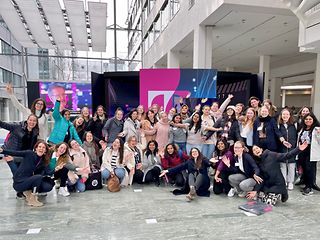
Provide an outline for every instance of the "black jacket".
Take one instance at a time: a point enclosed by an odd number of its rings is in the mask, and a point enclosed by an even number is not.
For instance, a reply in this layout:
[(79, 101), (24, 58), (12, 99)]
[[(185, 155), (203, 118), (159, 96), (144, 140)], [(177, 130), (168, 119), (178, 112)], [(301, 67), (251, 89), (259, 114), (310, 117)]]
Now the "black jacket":
[(173, 168), (168, 169), (169, 172), (167, 173), (171, 174), (175, 174), (187, 169), (188, 173), (194, 173), (198, 171), (199, 171), (200, 174), (207, 175), (208, 177), (208, 168), (210, 167), (210, 163), (208, 159), (206, 158), (205, 157), (202, 161), (202, 162), (201, 166), (199, 170), (196, 169), (196, 167), (194, 159), (190, 159), (183, 163)]
[(269, 150), (264, 150), (261, 156), (261, 159), (258, 164), (262, 173), (260, 175), (263, 180), (262, 184), (257, 184), (254, 189), (256, 191), (261, 191), (265, 193), (287, 194), (286, 184), (280, 169), (280, 162), (293, 157), (297, 155), (300, 151), (297, 147), (295, 149), (287, 153), (279, 153), (273, 152)]
[(99, 143), (100, 140), (105, 140), (103, 139), (102, 130), (103, 128), (107, 120), (107, 119), (102, 120), (97, 117), (96, 122), (92, 117), (89, 121), (87, 128), (87, 130), (91, 131), (93, 135), (96, 142)]
[[(285, 140), (289, 142), (292, 146), (290, 149), (286, 148), (283, 144), (279, 145), (279, 152), (282, 153), (286, 153), (295, 149), (297, 144), (297, 129), (295, 125), (293, 124), (288, 125), (286, 129), (283, 124), (280, 124), (279, 127), (280, 132), (283, 138), (284, 136)], [(295, 163), (295, 156), (292, 156), (294, 157), (284, 160), (283, 161), (283, 162), (287, 161), (289, 163)]]
[[(234, 120), (232, 123), (228, 133), (228, 139), (226, 140), (233, 140), (233, 142), (240, 141), (242, 140), (240, 133), (240, 131), (239, 124), (237, 120)], [(225, 118), (219, 118), (215, 123), (213, 127), (216, 128), (224, 128), (226, 124), (229, 121)], [(206, 133), (206, 138), (208, 139), (213, 135), (214, 131), (208, 131), (207, 135)], [(217, 133), (219, 139), (223, 132), (224, 131), (219, 131)]]
[[(247, 153), (243, 153), (242, 157), (244, 172), (242, 172), (238, 166), (232, 166), (230, 167), (230, 171), (235, 174), (238, 173), (243, 173), (248, 178), (253, 178), (254, 173), (255, 174), (258, 175), (260, 174), (260, 170), (255, 161), (251, 156), (251, 155)], [(235, 164), (239, 162), (238, 157), (237, 155), (234, 159)]]
[(13, 156), (17, 156), (22, 157), (22, 160), (16, 172), (15, 172), (13, 177), (14, 183), (19, 183), (24, 181), (30, 177), (34, 175), (35, 172), (42, 172), (45, 168), (44, 163), (42, 158), (38, 157), (36, 153), (34, 151), (30, 150), (23, 151), (3, 150), (3, 154), (7, 154)]

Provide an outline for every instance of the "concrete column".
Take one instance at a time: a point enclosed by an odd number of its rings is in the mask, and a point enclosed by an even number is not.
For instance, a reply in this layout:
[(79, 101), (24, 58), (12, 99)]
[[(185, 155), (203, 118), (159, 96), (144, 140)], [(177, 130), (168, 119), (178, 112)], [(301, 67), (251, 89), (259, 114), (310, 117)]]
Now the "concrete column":
[(286, 90), (282, 90), (282, 101), (281, 106), (283, 109), (286, 105)]
[(269, 80), (270, 74), (270, 56), (260, 56), (259, 67), (259, 73), (264, 73), (265, 78), (264, 79), (264, 93), (263, 95), (264, 99), (269, 98), (268, 95)]
[(180, 66), (179, 53), (175, 51), (170, 50), (167, 55), (167, 68), (179, 68)]
[(212, 55), (213, 33), (213, 27), (211, 26), (204, 26), (198, 25), (194, 30), (194, 35), (193, 56), (193, 68), (212, 68)]
[(280, 97), (281, 92), (282, 80), (281, 78), (275, 78), (271, 79), (271, 87), (270, 85), (271, 90), (270, 94), (270, 98), (272, 102), (275, 106), (280, 106), (281, 104), (281, 95)]
[(311, 105), (314, 113), (319, 120), (320, 116), (320, 84), (320, 53), (317, 53), (317, 61), (316, 66), (315, 77), (313, 85), (312, 94), (312, 98)]

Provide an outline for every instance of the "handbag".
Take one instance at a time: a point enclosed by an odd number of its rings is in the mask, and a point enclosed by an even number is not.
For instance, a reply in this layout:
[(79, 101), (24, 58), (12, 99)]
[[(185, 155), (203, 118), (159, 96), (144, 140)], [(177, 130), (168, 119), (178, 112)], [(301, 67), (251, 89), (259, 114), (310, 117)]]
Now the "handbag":
[(111, 174), (111, 175), (107, 181), (107, 189), (111, 192), (119, 192), (120, 190), (120, 182), (118, 178), (115, 174)]
[(93, 190), (102, 189), (103, 186), (102, 185), (101, 172), (98, 170), (94, 169), (90, 174), (89, 172), (88, 178), (85, 183), (85, 189), (88, 190)]

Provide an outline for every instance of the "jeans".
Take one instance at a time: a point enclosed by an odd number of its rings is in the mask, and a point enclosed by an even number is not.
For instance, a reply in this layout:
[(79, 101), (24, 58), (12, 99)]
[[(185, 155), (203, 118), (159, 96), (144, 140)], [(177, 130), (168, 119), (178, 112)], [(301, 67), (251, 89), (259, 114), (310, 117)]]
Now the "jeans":
[(239, 173), (241, 174), (233, 174), (229, 176), (229, 182), (232, 187), (237, 188), (235, 189), (239, 192), (243, 192), (241, 191), (247, 192), (252, 191), (255, 185), (256, 185), (256, 181), (252, 178), (248, 178), (243, 174)]
[[(125, 176), (125, 169), (123, 168), (116, 168), (113, 170), (115, 175), (119, 178), (120, 183), (121, 183)], [(107, 181), (107, 180), (110, 176), (110, 171), (108, 169), (105, 169), (101, 172), (101, 176), (103, 181)]]
[(203, 184), (205, 179), (205, 178), (203, 174), (200, 174), (196, 175), (196, 173), (189, 173), (188, 178), (188, 182), (190, 187), (193, 186), (194, 186), (197, 191)]
[(186, 146), (187, 155), (188, 154), (190, 154), (191, 149), (194, 148), (198, 148), (200, 152), (202, 149), (202, 144), (191, 144), (187, 143)]
[(29, 190), (34, 191), (35, 188), (35, 192), (38, 192), (38, 190), (41, 185), (43, 177), (42, 175), (34, 175), (30, 177), (25, 179), (21, 182), (18, 183), (14, 182), (13, 187), (17, 192), (21, 192)]
[(202, 147), (201, 152), (203, 155), (204, 156), (209, 159), (211, 159), (213, 157), (213, 153), (215, 148), (215, 145), (213, 144), (203, 144)]
[(174, 142), (174, 144), (178, 145), (179, 149), (183, 152), (186, 152), (186, 143), (184, 142)]
[(71, 186), (75, 185), (76, 190), (80, 192), (84, 192), (85, 190), (85, 183), (83, 183), (81, 182), (81, 178), (80, 175), (75, 184), (71, 184), (71, 182), (68, 182), (68, 185)]

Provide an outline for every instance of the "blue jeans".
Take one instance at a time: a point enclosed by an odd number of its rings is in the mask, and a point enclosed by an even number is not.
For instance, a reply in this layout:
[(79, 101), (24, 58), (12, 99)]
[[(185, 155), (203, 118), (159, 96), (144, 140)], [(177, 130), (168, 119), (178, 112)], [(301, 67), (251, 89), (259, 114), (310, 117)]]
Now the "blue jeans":
[[(114, 171), (114, 173), (119, 179), (120, 183), (121, 183), (125, 176), (125, 169), (123, 168), (116, 168), (112, 170)], [(107, 180), (110, 176), (110, 171), (108, 169), (104, 169), (101, 173), (101, 176), (103, 181), (107, 181)]]
[(76, 190), (80, 192), (84, 192), (85, 190), (85, 183), (82, 183), (81, 181), (81, 177), (79, 177), (79, 178), (76, 182), (75, 184), (71, 184), (69, 181), (68, 184), (70, 186), (75, 185)]
[(174, 142), (174, 144), (178, 145), (180, 150), (183, 152), (186, 152), (186, 143), (184, 142)]
[(191, 148), (198, 148), (200, 152), (202, 149), (202, 144), (191, 144), (187, 143), (186, 145), (186, 149), (188, 156), (190, 153)]
[(214, 144), (204, 144), (202, 145), (202, 149), (201, 151), (203, 155), (204, 156), (209, 159), (211, 159), (213, 156), (213, 154), (215, 146)]

